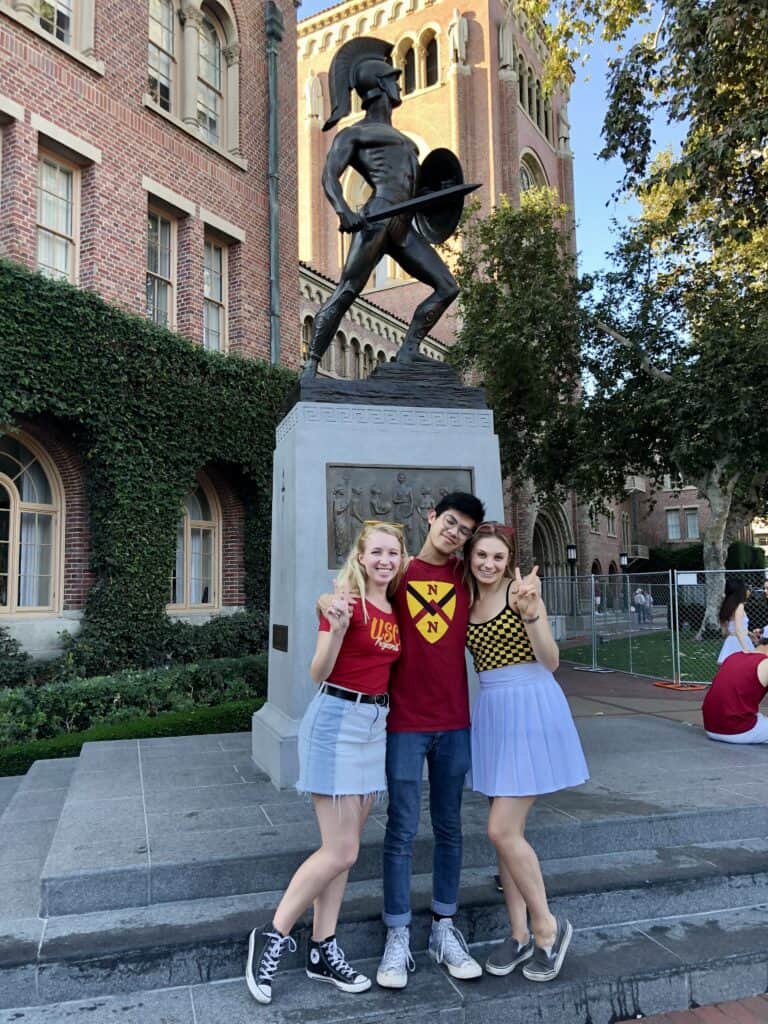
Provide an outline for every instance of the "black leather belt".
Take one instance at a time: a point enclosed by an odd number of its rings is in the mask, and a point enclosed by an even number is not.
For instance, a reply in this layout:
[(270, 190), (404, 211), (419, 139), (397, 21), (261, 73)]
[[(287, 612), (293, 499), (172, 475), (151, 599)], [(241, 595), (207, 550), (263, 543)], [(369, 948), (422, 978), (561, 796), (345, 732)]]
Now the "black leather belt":
[(330, 683), (324, 683), (320, 689), (329, 695), (345, 700), (368, 704), (373, 704), (384, 707), (388, 707), (389, 703), (389, 698), (388, 694), (370, 694), (353, 691), (342, 688)]

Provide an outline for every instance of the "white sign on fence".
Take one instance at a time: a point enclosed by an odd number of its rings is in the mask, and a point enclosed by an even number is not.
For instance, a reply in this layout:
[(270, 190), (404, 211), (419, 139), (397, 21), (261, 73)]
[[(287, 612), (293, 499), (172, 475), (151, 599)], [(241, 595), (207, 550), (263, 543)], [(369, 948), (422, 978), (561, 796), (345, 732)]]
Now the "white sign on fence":
[(678, 572), (676, 575), (676, 581), (679, 586), (698, 586), (698, 574), (695, 572)]

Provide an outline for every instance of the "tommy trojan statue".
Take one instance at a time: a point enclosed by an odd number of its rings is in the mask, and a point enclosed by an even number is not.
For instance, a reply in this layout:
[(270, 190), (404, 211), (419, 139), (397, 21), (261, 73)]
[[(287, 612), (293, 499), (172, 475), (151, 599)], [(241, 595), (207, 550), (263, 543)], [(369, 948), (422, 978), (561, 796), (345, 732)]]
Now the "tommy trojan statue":
[[(354, 88), (366, 113), (360, 121), (341, 130), (333, 140), (322, 175), (323, 188), (339, 218), (339, 229), (353, 236), (338, 286), (316, 315), (308, 362), (302, 377), (315, 377), (318, 364), (334, 337), (344, 315), (360, 293), (381, 257), (390, 256), (408, 273), (434, 290), (418, 305), (396, 360), (401, 362), (412, 361), (418, 356), (419, 343), (457, 296), (457, 285), (447, 266), (430, 244), (444, 241), (453, 233), (461, 216), (464, 195), (478, 186), (464, 184), (460, 163), (448, 149), (437, 149), (419, 167), (417, 145), (391, 125), (392, 110), (402, 103), (398, 79), (401, 72), (390, 63), (392, 44), (375, 38), (366, 37), (350, 40), (339, 49), (330, 66), (329, 77), (332, 111), (322, 130), (329, 130), (350, 112), (350, 93)], [(373, 191), (360, 213), (352, 210), (344, 198), (340, 178), (349, 166), (359, 173)]]

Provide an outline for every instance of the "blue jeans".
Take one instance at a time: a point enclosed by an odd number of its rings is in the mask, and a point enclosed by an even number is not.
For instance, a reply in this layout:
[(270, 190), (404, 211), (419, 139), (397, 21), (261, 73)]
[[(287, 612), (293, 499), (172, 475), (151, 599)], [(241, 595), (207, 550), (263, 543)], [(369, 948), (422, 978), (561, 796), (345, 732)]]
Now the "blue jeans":
[(466, 773), (470, 767), (470, 732), (469, 728), (435, 733), (396, 732), (388, 734), (386, 764), (389, 805), (383, 858), (384, 908), (383, 919), (388, 928), (408, 925), (411, 919), (410, 898), (413, 846), (420, 816), (423, 763), (427, 759), (430, 794), (430, 815), (434, 838), (432, 911), (450, 917), (457, 911), (462, 852), (461, 806)]

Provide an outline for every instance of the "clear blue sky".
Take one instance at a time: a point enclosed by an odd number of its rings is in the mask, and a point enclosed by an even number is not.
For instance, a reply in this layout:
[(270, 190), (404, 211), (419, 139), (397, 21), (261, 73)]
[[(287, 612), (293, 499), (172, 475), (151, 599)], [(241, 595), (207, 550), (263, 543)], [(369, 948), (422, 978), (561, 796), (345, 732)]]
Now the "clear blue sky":
[[(625, 200), (615, 201), (611, 198), (623, 176), (622, 162), (615, 160), (609, 162), (598, 160), (596, 155), (602, 148), (601, 131), (606, 104), (607, 59), (616, 51), (609, 44), (596, 43), (585, 66), (578, 67), (577, 78), (572, 89), (569, 110), (571, 126), (571, 146), (574, 153), (575, 199), (577, 226), (577, 242), (580, 255), (580, 271), (589, 273), (596, 271), (605, 265), (605, 253), (612, 247), (611, 220), (625, 221), (638, 208)], [(655, 148), (660, 149), (677, 142), (681, 135), (679, 126), (669, 126), (658, 120), (654, 127)], [(303, 0), (297, 13), (299, 18), (305, 18), (330, 5), (333, 0)]]

